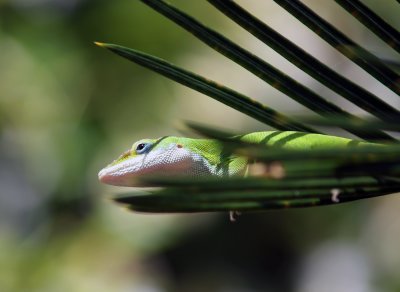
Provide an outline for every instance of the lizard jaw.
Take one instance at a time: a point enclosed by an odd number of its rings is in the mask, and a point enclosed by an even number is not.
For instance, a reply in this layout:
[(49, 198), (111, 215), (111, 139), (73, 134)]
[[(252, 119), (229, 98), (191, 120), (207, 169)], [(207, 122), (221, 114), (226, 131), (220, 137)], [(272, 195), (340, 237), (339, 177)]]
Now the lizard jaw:
[(140, 179), (147, 176), (169, 177), (176, 176), (195, 177), (201, 175), (212, 175), (214, 171), (212, 166), (202, 157), (176, 145), (171, 145), (167, 148), (154, 150), (147, 154), (131, 157), (117, 164), (107, 166), (100, 171), (98, 175), (101, 182), (107, 184), (119, 186), (124, 186), (133, 187), (144, 186)]
[(130, 186), (135, 184), (134, 179), (130, 174), (135, 173), (135, 167), (131, 167), (137, 164), (134, 158), (130, 158), (126, 160), (114, 165), (109, 165), (99, 171), (98, 175), (99, 181), (106, 184), (118, 186)]

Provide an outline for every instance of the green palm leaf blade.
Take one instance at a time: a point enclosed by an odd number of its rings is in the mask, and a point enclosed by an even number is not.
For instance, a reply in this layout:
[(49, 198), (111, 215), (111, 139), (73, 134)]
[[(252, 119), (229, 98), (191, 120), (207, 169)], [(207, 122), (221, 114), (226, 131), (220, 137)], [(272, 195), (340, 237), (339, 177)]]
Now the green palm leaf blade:
[(357, 44), (320, 17), (310, 9), (299, 1), (295, 0), (273, 0), (290, 13), (319, 36), (344, 55), (378, 80), (394, 92), (400, 95), (400, 85), (399, 83), (400, 77), (397, 73), (393, 71), (383, 63), (375, 56)]
[(339, 116), (327, 116), (325, 117), (304, 117), (300, 118), (304, 123), (314, 125), (329, 127), (344, 127), (349, 128), (362, 129), (366, 130), (371, 129), (387, 131), (400, 132), (400, 119), (392, 119), (391, 122), (387, 122), (379, 120), (373, 119), (363, 119), (362, 121), (358, 120), (349, 119), (345, 117)]
[[(301, 121), (305, 124), (319, 126), (337, 128), (335, 127), (344, 128), (352, 128), (367, 131), (372, 129), (375, 130), (396, 132), (400, 132), (400, 120), (394, 119), (390, 123), (375, 119), (367, 119), (359, 120), (349, 119), (345, 117), (339, 116), (312, 117), (308, 116), (302, 116), (297, 118), (297, 120)], [(234, 134), (226, 131), (207, 126), (202, 124), (185, 121), (184, 128), (201, 135), (209, 138), (213, 138), (222, 140), (226, 140), (227, 138), (231, 138)], [(394, 143), (398, 143), (397, 141)]]
[(294, 121), (288, 117), (244, 95), (222, 85), (203, 77), (173, 65), (159, 58), (128, 48), (112, 44), (96, 43), (96, 44), (109, 50), (138, 64), (148, 68), (169, 78), (180, 83), (209, 96), (235, 109), (277, 129), (286, 130), (293, 130), (309, 132), (318, 132), (311, 128)]
[(195, 122), (188, 121), (184, 121), (182, 124), (182, 129), (185, 130), (198, 134), (204, 137), (216, 139), (223, 140), (226, 142), (228, 141), (232, 141), (232, 137), (236, 135), (236, 134), (226, 130), (222, 130), (218, 128), (209, 126)]
[(265, 210), (283, 208), (290, 208), (307, 207), (336, 204), (385, 195), (399, 191), (400, 187), (394, 188), (371, 188), (365, 187), (353, 189), (349, 188), (345, 189), (332, 189), (292, 190), (254, 191), (250, 190), (240, 191), (225, 191), (221, 193), (199, 190), (193, 191), (181, 188), (177, 189), (167, 189), (147, 195), (124, 196), (114, 199), (118, 202), (127, 205), (130, 209), (135, 211), (156, 212), (193, 212), (233, 211)]
[(365, 5), (358, 0), (334, 0), (342, 7), (374, 33), (387, 44), (399, 53), (400, 53), (400, 33), (394, 28), (377, 15), (372, 11)]
[[(215, 50), (221, 53), (234, 61), (274, 87), (305, 106), (319, 114), (323, 115), (330, 114), (336, 114), (350, 117), (355, 119), (359, 119), (332, 103), (317, 94), (264, 61), (256, 56), (247, 51), (213, 30), (203, 25), (191, 17), (174, 7), (161, 0), (140, 0), (179, 25)], [(393, 140), (393, 138), (383, 132), (375, 132), (371, 131), (365, 132), (360, 132), (349, 129), (345, 129), (366, 140)]]
[(395, 60), (385, 59), (387, 58), (383, 58), (380, 60), (386, 64), (386, 65), (390, 67), (395, 71), (399, 73), (400, 71), (400, 62)]
[(302, 177), (298, 178), (287, 178), (277, 179), (265, 177), (225, 178), (200, 178), (196, 179), (180, 178), (153, 177), (143, 178), (144, 184), (149, 183), (149, 185), (154, 186), (189, 189), (193, 193), (199, 190), (214, 192), (219, 192), (236, 190), (240, 191), (253, 190), (251, 191), (260, 190), (276, 191), (283, 190), (307, 190), (341, 188), (377, 187), (397, 187), (396, 181), (391, 179), (381, 179), (369, 176), (358, 176), (356, 177), (349, 177), (337, 178), (333, 177), (325, 178), (317, 178), (313, 177), (309, 178)]
[(392, 118), (400, 116), (400, 112), (371, 93), (337, 73), (321, 62), (287, 39), (232, 1), (216, 0), (207, 0), (214, 6), (242, 27), (276, 51), (285, 58), (317, 80), (342, 96), (351, 102), (375, 116), (383, 120), (391, 120)]

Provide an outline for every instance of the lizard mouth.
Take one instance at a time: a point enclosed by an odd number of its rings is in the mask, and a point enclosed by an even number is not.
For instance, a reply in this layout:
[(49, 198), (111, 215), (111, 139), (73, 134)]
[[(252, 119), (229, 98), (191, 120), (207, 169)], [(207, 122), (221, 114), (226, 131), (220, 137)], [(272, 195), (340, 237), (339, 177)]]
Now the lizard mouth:
[(100, 182), (111, 185), (117, 185), (115, 186), (121, 185), (121, 181), (122, 181), (121, 177), (114, 175), (106, 168), (103, 168), (98, 174), (98, 178)]
[(120, 163), (114, 165), (112, 164), (104, 168), (98, 173), (98, 177), (100, 182), (111, 185), (120, 186), (132, 186), (137, 184), (137, 178), (143, 171), (140, 166), (141, 160), (136, 157), (132, 157)]
[(164, 176), (169, 174), (173, 169), (178, 167), (183, 162), (178, 162), (171, 159), (174, 153), (174, 149), (161, 149), (163, 150), (154, 151), (148, 154), (128, 158), (116, 164), (111, 164), (101, 170), (98, 174), (100, 182), (111, 185), (120, 186), (136, 187), (137, 186), (145, 186), (144, 182), (140, 182), (142, 178), (150, 176)]
[(108, 169), (104, 168), (106, 169), (102, 169), (98, 174), (99, 181), (103, 183), (113, 185), (117, 185), (117, 186), (121, 184), (121, 178), (117, 176), (114, 175), (108, 171)]
[(111, 164), (100, 171), (98, 175), (99, 179), (102, 183), (119, 186), (137, 187), (148, 186), (148, 182), (145, 182), (145, 178), (156, 177), (195, 177), (205, 175), (211, 175), (213, 170), (210, 164), (200, 156), (192, 153), (179, 145), (174, 145), (167, 148), (154, 150), (150, 153), (129, 158), (116, 164)]

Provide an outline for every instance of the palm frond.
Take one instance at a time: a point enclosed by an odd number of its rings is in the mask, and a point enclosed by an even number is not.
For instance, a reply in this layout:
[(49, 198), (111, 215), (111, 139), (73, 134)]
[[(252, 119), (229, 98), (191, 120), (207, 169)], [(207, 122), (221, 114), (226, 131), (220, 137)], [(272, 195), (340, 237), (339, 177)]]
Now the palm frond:
[(398, 191), (400, 191), (400, 187), (398, 186), (360, 187), (353, 188), (349, 187), (340, 189), (332, 188), (325, 188), (286, 190), (282, 188), (269, 190), (268, 189), (256, 190), (247, 189), (245, 190), (235, 190), (231, 191), (227, 190), (220, 191), (204, 190), (196, 190), (192, 188), (169, 188), (156, 192), (145, 195), (137, 195), (120, 197), (115, 199), (118, 202), (127, 205), (131, 210), (145, 212), (165, 213), (176, 212), (200, 212), (223, 211), (241, 211), (304, 207), (309, 207), (343, 203), (357, 200), (385, 195)]
[(400, 33), (371, 10), (365, 5), (358, 0), (334, 0), (353, 16), (356, 18), (374, 33), (389, 46), (391, 47), (399, 53), (400, 53)]
[(342, 76), (287, 39), (232, 1), (216, 0), (207, 0), (213, 5), (226, 15), (259, 39), (272, 48), (292, 63), (326, 86), (356, 105), (382, 120), (390, 120), (394, 117), (400, 117), (399, 111), (379, 98), (348, 79)]
[[(350, 118), (359, 119), (317, 94), (261, 59), (242, 48), (215, 31), (203, 25), (188, 15), (169, 4), (161, 0), (140, 0), (180, 26), (192, 34), (215, 50), (221, 53), (242, 66), (277, 89), (308, 108), (321, 115), (335, 114), (346, 116)], [(375, 132), (371, 131), (367, 133), (355, 131), (351, 129), (345, 129), (361, 138), (369, 140), (393, 140), (390, 136), (382, 132)]]
[(374, 77), (394, 92), (400, 95), (399, 75), (388, 67), (377, 57), (363, 48), (327, 22), (298, 0), (273, 0), (279, 5), (290, 13), (309, 28), (326, 41), (333, 47)]
[(386, 131), (390, 131), (399, 132), (400, 130), (400, 119), (392, 119), (387, 122), (375, 119), (363, 119), (362, 121), (350, 119), (340, 116), (329, 116), (324, 117), (318, 117), (320, 118), (312, 117), (302, 117), (298, 119), (301, 120), (305, 123), (313, 125), (329, 127), (341, 127), (358, 129), (367, 131), (370, 129)]
[(139, 51), (116, 45), (101, 43), (96, 44), (107, 49), (140, 65), (144, 66), (180, 83), (214, 98), (219, 101), (277, 129), (286, 130), (293, 130), (311, 132), (316, 132), (311, 128), (294, 121), (272, 109), (244, 95), (211, 80), (173, 65), (161, 59), (144, 53)]
[[(144, 177), (141, 185), (159, 186), (164, 188), (147, 192), (137, 192), (116, 198), (117, 202), (125, 204), (132, 210), (147, 212), (187, 212), (261, 210), (280, 208), (329, 205), (385, 195), (400, 191), (400, 147), (396, 139), (384, 131), (393, 131), (396, 136), (400, 131), (400, 112), (382, 99), (342, 76), (282, 36), (232, 1), (208, 0), (211, 4), (291, 62), (323, 84), (356, 105), (372, 114), (374, 119), (362, 119), (345, 111), (217, 32), (205, 26), (190, 16), (161, 0), (140, 0), (188, 31), (215, 50), (221, 53), (293, 99), (319, 114), (321, 118), (290, 118), (234, 90), (191, 72), (178, 67), (158, 58), (135, 50), (112, 44), (98, 44), (117, 54), (182, 84), (205, 94), (235, 109), (279, 130), (292, 130), (317, 133), (310, 125), (340, 127), (364, 139), (372, 141), (385, 141), (386, 146), (356, 147), (307, 151), (284, 150), (279, 148), (268, 148), (230, 138), (231, 134), (221, 130), (194, 123), (186, 123), (186, 127), (201, 135), (220, 140), (228, 150), (252, 161), (248, 169), (248, 176), (243, 178), (207, 178), (203, 179)], [(354, 42), (298, 0), (273, 0), (352, 61), (357, 64), (395, 93), (400, 94), (400, 76), (383, 61)], [(335, 0), (340, 5), (398, 52), (399, 33), (359, 1)]]

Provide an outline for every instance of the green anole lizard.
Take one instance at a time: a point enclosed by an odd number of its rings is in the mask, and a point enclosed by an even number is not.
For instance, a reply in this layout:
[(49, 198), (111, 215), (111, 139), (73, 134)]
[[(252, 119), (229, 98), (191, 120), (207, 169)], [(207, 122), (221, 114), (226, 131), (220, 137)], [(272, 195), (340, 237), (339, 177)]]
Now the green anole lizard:
[[(125, 152), (117, 159), (100, 171), (98, 176), (100, 181), (107, 184), (132, 187), (141, 186), (140, 178), (150, 175), (163, 177), (168, 176), (183, 176), (192, 178), (208, 176), (224, 177), (245, 175), (248, 164), (247, 158), (233, 154), (225, 155), (222, 144), (219, 140), (207, 139), (195, 139), (180, 137), (167, 136), (157, 139), (143, 139), (133, 144), (132, 148)], [(319, 150), (358, 146), (378, 145), (373, 143), (363, 142), (340, 137), (317, 134), (288, 131), (267, 131), (265, 132), (256, 132), (235, 137), (233, 138), (245, 142), (261, 144), (267, 147), (278, 147), (290, 150)]]

